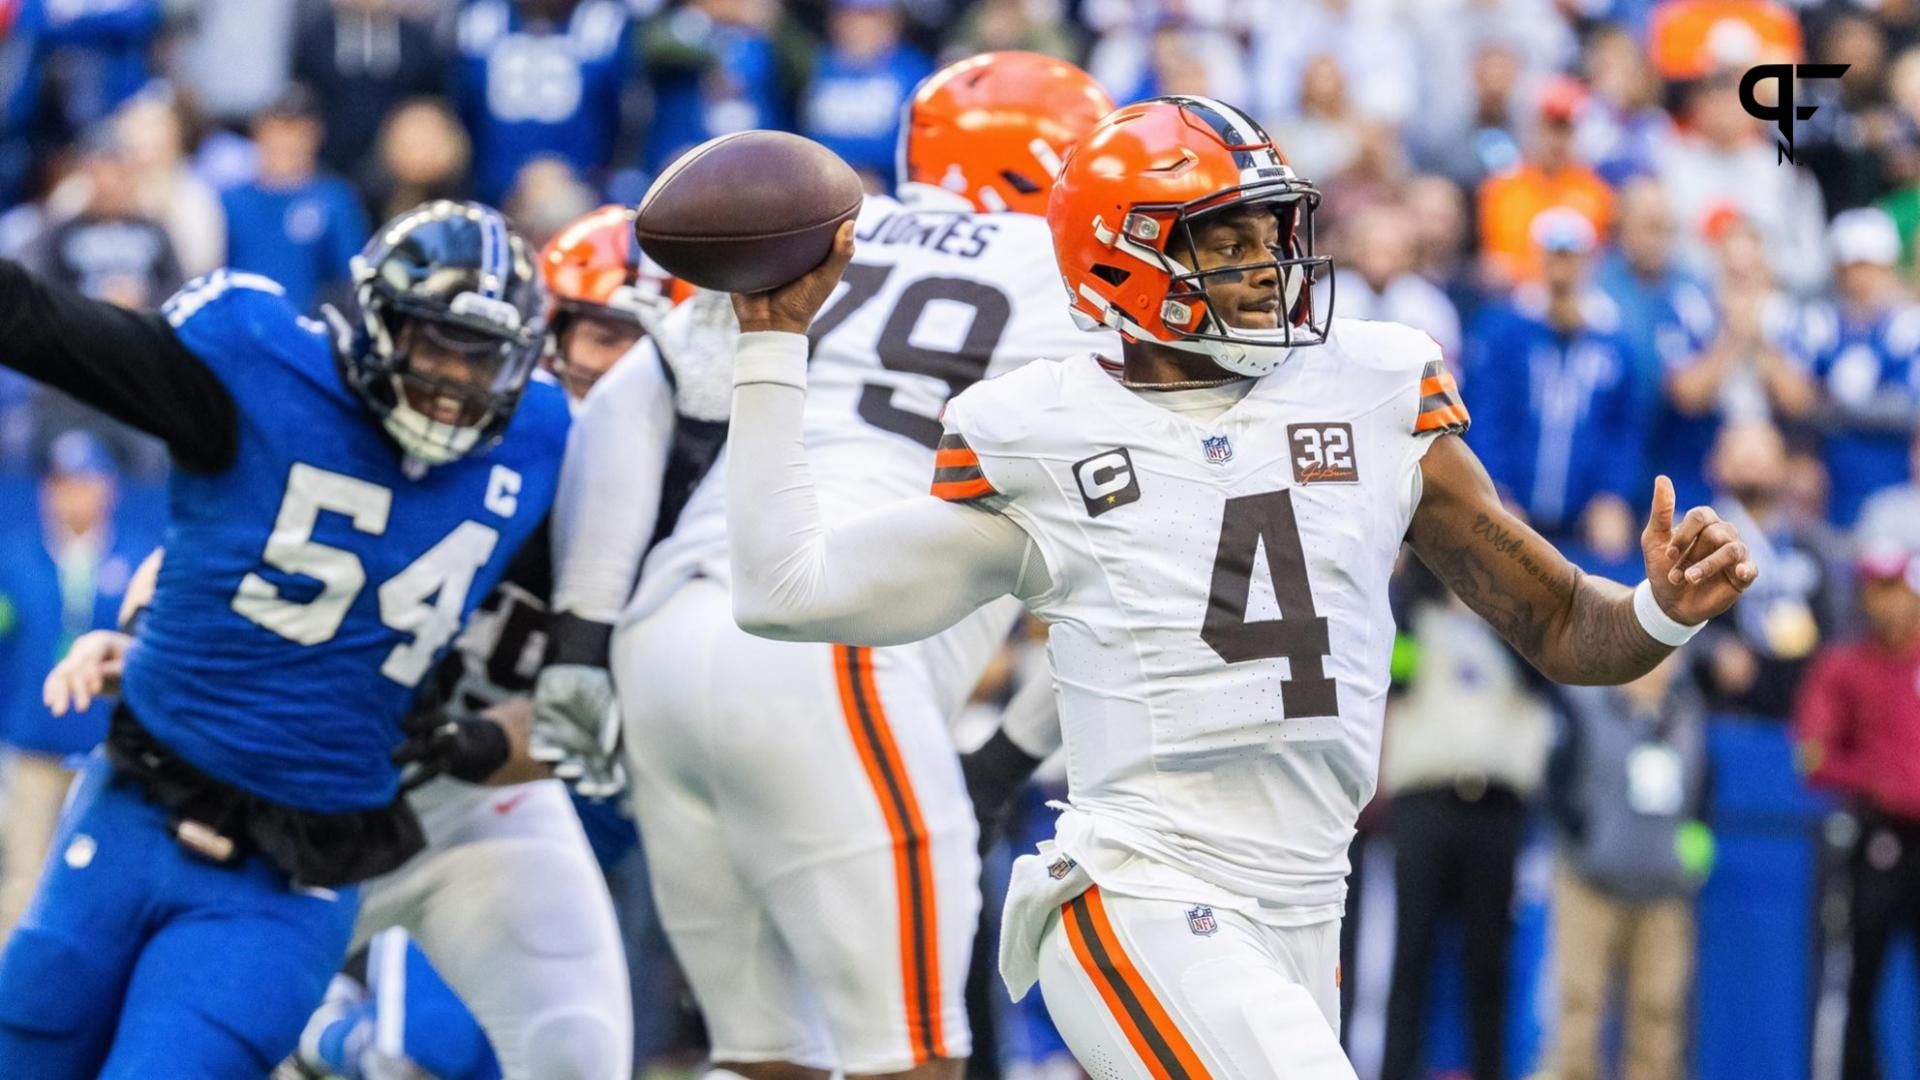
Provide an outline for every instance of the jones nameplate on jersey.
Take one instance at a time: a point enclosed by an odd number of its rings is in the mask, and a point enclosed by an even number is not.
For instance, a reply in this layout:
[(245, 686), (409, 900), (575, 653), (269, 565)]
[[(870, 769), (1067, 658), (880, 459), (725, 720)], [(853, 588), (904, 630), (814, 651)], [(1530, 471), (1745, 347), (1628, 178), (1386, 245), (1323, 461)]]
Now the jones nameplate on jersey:
[(1072, 468), (1089, 515), (1095, 517), (1123, 505), (1137, 501), (1140, 497), (1140, 488), (1129, 452), (1124, 448), (1114, 448), (1094, 455), (1075, 463)]
[(1360, 479), (1354, 454), (1351, 424), (1341, 423), (1292, 424), (1287, 427), (1292, 454), (1293, 473), (1296, 484), (1303, 485), (1318, 483), (1358, 483)]

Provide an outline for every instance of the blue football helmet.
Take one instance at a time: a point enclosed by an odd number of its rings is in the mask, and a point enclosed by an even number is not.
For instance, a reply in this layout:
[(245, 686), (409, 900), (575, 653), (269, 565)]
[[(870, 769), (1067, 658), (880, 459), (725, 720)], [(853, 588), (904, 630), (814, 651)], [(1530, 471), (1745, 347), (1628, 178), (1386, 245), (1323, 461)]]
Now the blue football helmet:
[(546, 302), (537, 269), (528, 249), (497, 210), (475, 203), (437, 200), (399, 216), (377, 232), (350, 267), (361, 316), (343, 356), (348, 381), (406, 455), (429, 465), (443, 464), (490, 445), (501, 437), (539, 360), (546, 335)]

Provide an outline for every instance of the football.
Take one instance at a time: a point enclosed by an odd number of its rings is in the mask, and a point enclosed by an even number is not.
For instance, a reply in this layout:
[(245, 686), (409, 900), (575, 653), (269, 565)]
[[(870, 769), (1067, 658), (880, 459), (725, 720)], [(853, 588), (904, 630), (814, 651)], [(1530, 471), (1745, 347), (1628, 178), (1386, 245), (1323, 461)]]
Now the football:
[(832, 151), (806, 138), (779, 131), (753, 130), (717, 137), (685, 153), (656, 179), (637, 208), (635, 235), (642, 250), (673, 275), (705, 288), (738, 293), (760, 292), (788, 284), (820, 264), (829, 253), (837, 227), (857, 215), (864, 192), (858, 174)]

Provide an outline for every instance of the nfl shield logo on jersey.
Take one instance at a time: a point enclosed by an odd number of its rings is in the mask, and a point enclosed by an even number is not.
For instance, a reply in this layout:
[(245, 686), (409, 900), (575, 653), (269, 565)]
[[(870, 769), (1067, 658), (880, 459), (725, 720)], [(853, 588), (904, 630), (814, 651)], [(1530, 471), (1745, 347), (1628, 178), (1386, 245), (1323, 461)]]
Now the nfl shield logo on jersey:
[(1047, 867), (1049, 876), (1055, 880), (1063, 880), (1077, 865), (1076, 861), (1066, 856), (1059, 856)]
[(1210, 906), (1200, 905), (1186, 911), (1186, 918), (1191, 932), (1197, 936), (1210, 936), (1217, 932), (1218, 928), (1217, 920)]
[(1213, 464), (1223, 464), (1231, 460), (1233, 453), (1232, 447), (1226, 435), (1203, 437), (1203, 448), (1206, 460)]

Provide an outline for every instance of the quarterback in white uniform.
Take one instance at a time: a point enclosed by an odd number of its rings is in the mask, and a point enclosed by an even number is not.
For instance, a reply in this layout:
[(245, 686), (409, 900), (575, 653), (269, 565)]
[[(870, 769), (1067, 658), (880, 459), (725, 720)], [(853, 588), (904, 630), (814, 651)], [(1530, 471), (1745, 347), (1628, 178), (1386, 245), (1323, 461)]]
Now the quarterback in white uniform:
[(1703, 507), (1674, 523), (1671, 484), (1659, 480), (1643, 542), (1650, 581), (1635, 589), (1585, 576), (1505, 508), (1461, 435), (1469, 419), (1433, 341), (1401, 325), (1330, 319), (1309, 285), (1328, 265), (1311, 246), (1316, 190), (1293, 173), (1263, 130), (1234, 108), (1208, 99), (1174, 96), (1120, 108), (1074, 148), (1053, 185), (1048, 212), (1060, 272), (1080, 317), (1123, 334), (1123, 349), (1028, 366), (968, 388), (948, 404), (932, 498), (908, 499), (852, 519), (822, 513), (815, 483), (835, 483), (807, 436), (806, 332), (855, 248), (850, 231), (822, 269), (774, 293), (734, 297), (740, 322), (727, 494), (735, 613), (744, 628), (773, 638), (894, 644), (921, 639), (1010, 594), (1047, 622), (1071, 792), (1053, 842), (1017, 863), (1001, 943), (1001, 973), (1017, 996), (1039, 980), (1050, 1012), (1078, 1060), (1096, 1077), (1352, 1077), (1337, 1041), (1336, 946), (1353, 821), (1373, 793), (1393, 626), (1386, 589), (1401, 540), (1551, 679), (1613, 683), (1637, 677), (1736, 598), (1756, 574), (1736, 533)]
[[(564, 550), (558, 564), (557, 592), (583, 613), (628, 604), (610, 652), (640, 825), (663, 925), (706, 1018), (715, 1069), (757, 1079), (826, 1073), (956, 1076), (971, 1047), (963, 993), (979, 906), (975, 819), (947, 727), (1012, 627), (1018, 604), (992, 605), (925, 641), (896, 649), (776, 643), (746, 635), (731, 617), (724, 455), (653, 552), (630, 599), (614, 575), (598, 575), (600, 597), (585, 595)], [(919, 492), (940, 457), (940, 411), (954, 392), (1085, 339), (1054, 296), (1043, 196), (1062, 152), (1112, 107), (1090, 77), (1062, 61), (1019, 52), (975, 56), (934, 75), (914, 93), (902, 131), (902, 172), (919, 199), (868, 198), (856, 222), (864, 246), (806, 346), (819, 388), (804, 417), (810, 448), (835, 466), (819, 497), (828, 516), (849, 518)], [(579, 488), (619, 488), (631, 466), (621, 453), (581, 454)], [(601, 531), (611, 511), (589, 503), (581, 535)], [(634, 546), (606, 538), (566, 545), (590, 554)], [(729, 325), (718, 355), (731, 356), (734, 330)], [(578, 439), (596, 441), (591, 415)]]

